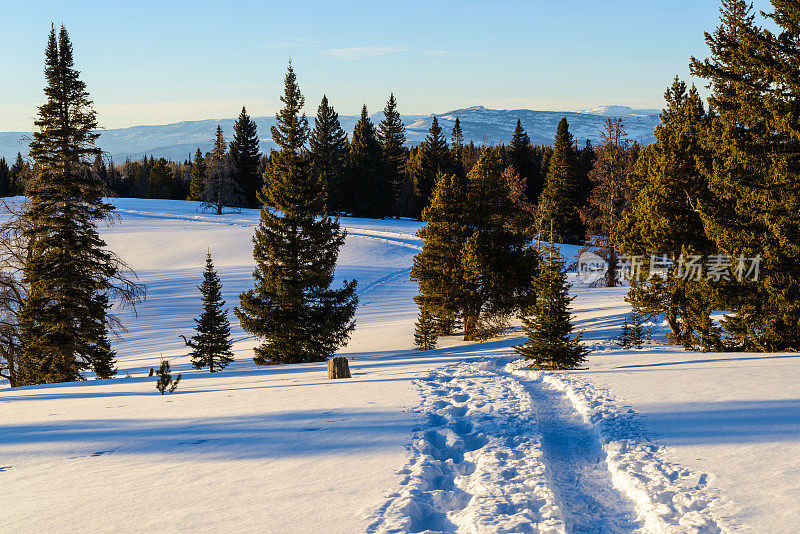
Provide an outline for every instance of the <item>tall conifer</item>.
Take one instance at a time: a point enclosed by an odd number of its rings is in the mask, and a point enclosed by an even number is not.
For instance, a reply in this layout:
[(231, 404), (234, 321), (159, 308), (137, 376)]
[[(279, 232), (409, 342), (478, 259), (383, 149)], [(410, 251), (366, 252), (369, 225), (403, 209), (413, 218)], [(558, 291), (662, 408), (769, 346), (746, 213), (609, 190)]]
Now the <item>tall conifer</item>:
[(375, 129), (368, 115), (366, 105), (364, 105), (359, 120), (355, 126), (350, 145), (346, 210), (358, 217), (381, 218), (392, 214), (394, 198), (390, 183), (387, 178), (387, 171), (383, 157), (381, 145), (377, 138)]
[(30, 206), (26, 215), (30, 225), (25, 235), (32, 245), (23, 271), (29, 290), (20, 310), (21, 341), (20, 384), (57, 382), (81, 379), (81, 371), (92, 368), (100, 379), (115, 375), (114, 355), (107, 336), (109, 297), (113, 278), (118, 270), (112, 254), (107, 252), (97, 230), (97, 222), (109, 216), (114, 207), (102, 200), (103, 185), (90, 170), (91, 162), (100, 150), (93, 145), (98, 136), (96, 115), (85, 86), (74, 67), (73, 50), (66, 28), (62, 26), (59, 33), (52, 27), (46, 50), (46, 103), (40, 106), (30, 150), (38, 171), (29, 188)]
[(199, 148), (196, 151), (192, 165), (191, 175), (190, 190), (187, 200), (202, 202), (205, 198), (205, 186), (207, 178), (207, 169), (204, 157)]
[(420, 209), (424, 209), (429, 204), (438, 174), (451, 172), (451, 162), (446, 140), (436, 117), (434, 115), (428, 135), (419, 148), (419, 165), (414, 177), (414, 189), (420, 203)]
[(243, 106), (239, 116), (234, 124), (234, 134), (229, 147), (231, 157), (233, 165), (233, 177), (245, 207), (254, 208), (258, 207), (257, 194), (261, 187), (259, 138), (256, 124), (247, 113), (246, 108)]
[(329, 217), (325, 208), (324, 185), (320, 176), (312, 171), (310, 158), (304, 147), (309, 135), (307, 119), (301, 112), (304, 102), (291, 63), (285, 77), (285, 91), (281, 98), (284, 106), (277, 116), (277, 123), (271, 130), (273, 140), (278, 148), (272, 153), (261, 198), (263, 205), (259, 224), (255, 232), (253, 253), (256, 264), (254, 275), (255, 288), (240, 294), (240, 306), (234, 310), (244, 330), (254, 334), (260, 343), (255, 349), (254, 361), (258, 364), (298, 363), (325, 360), (347, 341), (354, 326), (353, 318), (357, 304), (356, 281), (346, 281), (341, 289), (331, 289), (339, 249), (344, 242), (344, 232), (340, 231), (338, 219)]
[(578, 170), (573, 138), (566, 118), (562, 118), (558, 126), (553, 148), (553, 153), (549, 161), (547, 177), (545, 188), (540, 197), (539, 204), (543, 222), (541, 230), (545, 232), (553, 231), (552, 239), (566, 243), (579, 243), (583, 241), (585, 231), (579, 215), (580, 201), (580, 190), (578, 182)]
[(313, 172), (320, 177), (326, 190), (327, 210), (331, 213), (342, 210), (344, 181), (346, 177), (349, 152), (347, 136), (341, 127), (338, 115), (333, 106), (329, 104), (327, 97), (323, 95), (315, 120), (315, 125), (309, 139), (309, 148)]
[(406, 169), (406, 161), (407, 157), (405, 145), (406, 141), (404, 124), (398, 111), (395, 97), (392, 92), (383, 111), (384, 118), (379, 125), (377, 136), (382, 148), (386, 177), (390, 185), (393, 196), (392, 209), (394, 214), (398, 214), (398, 204), (402, 192)]

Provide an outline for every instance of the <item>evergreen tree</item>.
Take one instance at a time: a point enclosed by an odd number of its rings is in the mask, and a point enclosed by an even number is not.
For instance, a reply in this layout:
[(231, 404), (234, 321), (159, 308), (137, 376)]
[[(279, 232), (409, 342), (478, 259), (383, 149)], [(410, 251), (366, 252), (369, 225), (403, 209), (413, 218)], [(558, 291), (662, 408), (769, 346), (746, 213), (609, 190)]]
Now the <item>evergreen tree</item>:
[(48, 383), (82, 379), (81, 372), (91, 367), (99, 379), (115, 375), (114, 355), (106, 333), (111, 282), (118, 270), (112, 254), (104, 250), (105, 244), (98, 234), (97, 221), (108, 217), (114, 207), (102, 200), (103, 185), (90, 171), (91, 162), (100, 150), (93, 145), (98, 136), (96, 118), (89, 95), (74, 66), (72, 46), (66, 29), (62, 26), (59, 33), (52, 26), (46, 50), (46, 103), (40, 106), (30, 150), (38, 171), (29, 188), (30, 205), (26, 214), (30, 225), (25, 234), (31, 244), (23, 275), (29, 288), (20, 311), (20, 339), (22, 349), (20, 363), (20, 384)]
[(243, 106), (239, 116), (234, 125), (234, 135), (229, 147), (231, 157), (233, 165), (233, 178), (242, 199), (242, 203), (245, 207), (254, 208), (258, 207), (257, 193), (261, 187), (261, 177), (259, 173), (260, 160), (259, 141), (256, 124), (247, 113), (246, 108)]
[(30, 167), (22, 157), (21, 153), (18, 152), (14, 163), (9, 170), (9, 180), (12, 193), (12, 196), (20, 195), (26, 193), (31, 176)]
[(459, 177), (463, 179), (466, 175), (466, 170), (463, 162), (464, 140), (464, 135), (460, 124), (460, 120), (457, 116), (451, 134), (450, 156), (453, 172)]
[(431, 350), (435, 348), (437, 336), (437, 325), (434, 317), (423, 300), (420, 308), (418, 320), (415, 323), (415, 332), (414, 339), (415, 343), (419, 348), (419, 350)]
[(426, 224), (416, 233), (423, 241), (422, 249), (414, 258), (411, 274), (411, 280), (418, 282), (420, 294), (417, 299), (418, 304), (434, 315), (445, 327), (441, 335), (449, 335), (448, 326), (454, 324), (464, 306), (464, 273), (462, 267), (462, 249), (470, 236), (465, 218), (465, 193), (462, 181), (452, 174), (440, 174), (430, 204), (422, 213), (422, 217)]
[[(627, 176), (634, 194), (630, 207), (617, 227), (620, 248), (628, 256), (666, 255), (679, 261), (684, 258), (684, 266), (679, 270), (677, 264), (669, 270), (667, 277), (648, 277), (644, 271), (630, 281), (628, 300), (637, 309), (649, 317), (663, 315), (671, 330), (667, 337), (688, 348), (695, 345), (697, 331), (705, 313), (711, 310), (713, 297), (707, 284), (688, 272), (690, 259), (705, 260), (714, 250), (714, 245), (706, 235), (704, 223), (696, 207), (709, 197), (707, 181), (702, 175), (699, 165), (709, 157), (702, 143), (709, 119), (706, 115), (701, 97), (693, 86), (688, 92), (686, 85), (677, 78), (665, 93), (666, 105), (660, 116), (662, 121), (655, 131), (656, 142), (645, 148), (637, 161), (634, 173)], [(696, 261), (701, 266), (706, 261)]]
[(222, 309), (226, 302), (222, 299), (221, 288), (221, 282), (213, 264), (210, 250), (206, 258), (206, 265), (203, 282), (198, 288), (202, 293), (203, 311), (199, 318), (195, 318), (196, 328), (196, 334), (186, 343), (191, 349), (190, 356), (194, 368), (200, 369), (208, 366), (210, 373), (216, 370), (222, 370), (233, 361), (232, 342), (230, 332), (230, 325), (227, 315), (227, 309)]
[(584, 228), (579, 215), (580, 201), (579, 203), (580, 189), (578, 184), (577, 161), (573, 141), (566, 118), (562, 118), (558, 125), (552, 155), (549, 160), (546, 184), (540, 197), (539, 206), (542, 215), (543, 229), (549, 229), (554, 233), (549, 238), (566, 243), (576, 244), (582, 242), (585, 234)]
[(222, 214), (224, 208), (238, 206), (242, 201), (241, 191), (234, 177), (235, 169), (231, 155), (227, 151), (227, 147), (220, 124), (218, 124), (213, 149), (205, 158), (207, 173), (205, 188), (205, 200), (203, 205), (215, 209), (217, 214)]
[(525, 195), (529, 203), (536, 203), (542, 187), (533, 158), (533, 149), (528, 135), (523, 128), (519, 119), (517, 121), (514, 133), (508, 148), (508, 159), (509, 163), (520, 178), (526, 184)]
[(204, 158), (199, 148), (196, 151), (192, 165), (189, 197), (186, 200), (203, 202), (205, 198), (205, 185), (207, 178), (207, 169)]
[(158, 370), (155, 374), (159, 377), (156, 383), (156, 387), (160, 394), (164, 396), (165, 392), (172, 393), (176, 390), (183, 375), (179, 374), (173, 381), (172, 377), (170, 364), (168, 360), (162, 359)]
[(347, 137), (340, 124), (338, 116), (333, 106), (329, 105), (327, 97), (323, 95), (315, 120), (315, 125), (309, 140), (309, 146), (313, 172), (320, 177), (327, 193), (327, 211), (332, 212), (342, 211), (344, 181), (346, 177), (349, 150)]
[(566, 264), (557, 247), (552, 242), (546, 248), (542, 258), (543, 263), (538, 274), (533, 281), (534, 291), (537, 296), (536, 301), (527, 307), (522, 316), (523, 328), (528, 338), (523, 344), (514, 347), (515, 351), (532, 363), (531, 367), (550, 370), (572, 369), (584, 362), (589, 350), (580, 343), (582, 331), (572, 338), (573, 329), (569, 305), (572, 300), (569, 296), (570, 285), (567, 281)]
[(645, 316), (634, 309), (631, 314), (631, 318), (629, 332), (629, 345), (634, 347), (636, 349), (640, 349), (643, 347), (644, 337), (644, 322)]
[(254, 360), (258, 365), (323, 361), (345, 343), (354, 327), (353, 318), (357, 304), (356, 280), (345, 282), (341, 289), (331, 289), (338, 252), (346, 236), (340, 231), (338, 219), (326, 215), (323, 179), (312, 171), (310, 158), (304, 148), (309, 132), (306, 116), (300, 114), (304, 101), (290, 63), (285, 79), (285, 90), (281, 100), (284, 106), (277, 116), (277, 123), (271, 130), (273, 141), (278, 148), (271, 156), (261, 200), (264, 205), (254, 238), (255, 288), (240, 294), (240, 306), (234, 310), (244, 330), (254, 334), (261, 343), (255, 349)]
[(381, 218), (392, 214), (394, 199), (390, 184), (387, 180), (387, 170), (384, 165), (381, 145), (377, 138), (375, 129), (368, 115), (366, 106), (364, 104), (360, 118), (355, 127), (350, 145), (348, 190), (345, 210), (357, 217)]
[(377, 136), (382, 148), (386, 177), (390, 185), (393, 196), (392, 203), (393, 214), (398, 214), (397, 206), (402, 192), (406, 169), (405, 126), (397, 109), (397, 105), (393, 92), (384, 109), (384, 118), (379, 125)]
[(4, 197), (11, 196), (10, 170), (6, 161), (4, 157), (0, 157), (0, 196)]
[(420, 203), (420, 209), (424, 209), (429, 204), (438, 174), (451, 172), (451, 165), (450, 156), (445, 138), (438, 123), (438, 119), (434, 115), (428, 135), (419, 148), (419, 164), (414, 177), (414, 189)]
[(623, 319), (623, 323), (621, 329), (621, 334), (618, 342), (620, 346), (624, 348), (628, 348), (631, 344), (631, 328), (628, 319), (627, 314)]
[(772, 12), (765, 13), (770, 29), (755, 26), (751, 4), (736, 0), (723, 0), (721, 12), (721, 24), (714, 33), (705, 35), (711, 57), (703, 61), (692, 58), (692, 73), (710, 82), (709, 108), (713, 118), (705, 138), (710, 157), (700, 170), (708, 182), (710, 197), (696, 206), (701, 213), (707, 234), (723, 254), (733, 257), (762, 257), (758, 282), (733, 280), (720, 286), (721, 308), (735, 313), (723, 324), (740, 349), (774, 351), (796, 349), (800, 344), (800, 190), (800, 116), (797, 112), (800, 95), (797, 60), (800, 55), (800, 4), (787, 0), (772, 0)]
[(521, 217), (520, 206), (513, 201), (511, 190), (498, 151), (484, 148), (476, 164), (468, 174), (465, 196), (465, 220), (469, 236), (461, 251), (461, 260), (463, 275), (464, 305), (462, 311), (465, 340), (481, 339), (496, 334), (498, 329), (506, 324), (509, 317), (532, 298), (529, 281), (536, 270), (537, 256), (530, 244), (528, 234), (513, 222)]

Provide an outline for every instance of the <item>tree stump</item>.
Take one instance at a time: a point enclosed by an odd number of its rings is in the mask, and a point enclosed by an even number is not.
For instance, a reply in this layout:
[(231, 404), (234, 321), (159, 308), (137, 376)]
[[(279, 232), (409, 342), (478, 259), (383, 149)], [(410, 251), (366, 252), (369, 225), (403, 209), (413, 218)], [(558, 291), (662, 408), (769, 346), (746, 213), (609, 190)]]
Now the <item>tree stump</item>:
[(342, 356), (335, 356), (327, 361), (327, 369), (328, 379), (336, 379), (351, 378), (348, 361), (346, 357)]

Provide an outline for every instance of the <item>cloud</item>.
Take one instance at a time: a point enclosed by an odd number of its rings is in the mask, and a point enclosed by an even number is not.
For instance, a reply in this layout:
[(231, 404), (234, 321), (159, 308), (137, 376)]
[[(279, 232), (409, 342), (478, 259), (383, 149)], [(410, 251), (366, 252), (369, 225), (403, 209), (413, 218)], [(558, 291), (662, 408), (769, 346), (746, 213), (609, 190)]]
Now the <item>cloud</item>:
[(388, 46), (382, 47), (374, 46), (360, 47), (340, 48), (323, 50), (321, 54), (342, 59), (363, 59), (399, 53), (411, 52), (413, 50), (406, 46), (398, 46)]

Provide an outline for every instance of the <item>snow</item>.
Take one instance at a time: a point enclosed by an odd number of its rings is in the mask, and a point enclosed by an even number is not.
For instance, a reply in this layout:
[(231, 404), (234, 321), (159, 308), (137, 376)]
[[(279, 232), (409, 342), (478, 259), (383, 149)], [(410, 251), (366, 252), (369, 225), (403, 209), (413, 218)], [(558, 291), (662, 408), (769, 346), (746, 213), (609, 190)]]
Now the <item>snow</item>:
[[(14, 525), (16, 532), (140, 532), (165, 528), (194, 531), (289, 532), (800, 532), (800, 354), (699, 354), (663, 344), (663, 325), (653, 325), (656, 343), (641, 350), (622, 350), (613, 345), (625, 313), (624, 288), (574, 287), (576, 323), (594, 350), (583, 370), (545, 374), (522, 367), (512, 349), (519, 335), (477, 344), (444, 337), (435, 351), (419, 352), (412, 346), (416, 287), (408, 278), (413, 256), (421, 246), (414, 234), (421, 223), (405, 220), (341, 219), (348, 233), (337, 270), (337, 280), (358, 278), (360, 303), (352, 342), (340, 352), (351, 360), (352, 380), (327, 381), (324, 364), (257, 367), (250, 360), (254, 341), (231, 315), (236, 362), (220, 374), (191, 370), (180, 334), (190, 335), (200, 304), (198, 288), (206, 250), (211, 249), (231, 308), (242, 290), (251, 287), (251, 239), (259, 212), (247, 209), (219, 216), (200, 212), (198, 203), (116, 198), (120, 221), (102, 232), (106, 242), (136, 269), (149, 294), (137, 312), (119, 311), (130, 331), (114, 343), (121, 371), (115, 379), (0, 390), (0, 483), (4, 497), (3, 525)], [(159, 396), (147, 373), (163, 355), (184, 378), (176, 394)], [(578, 247), (562, 247), (565, 256), (573, 258)]]

